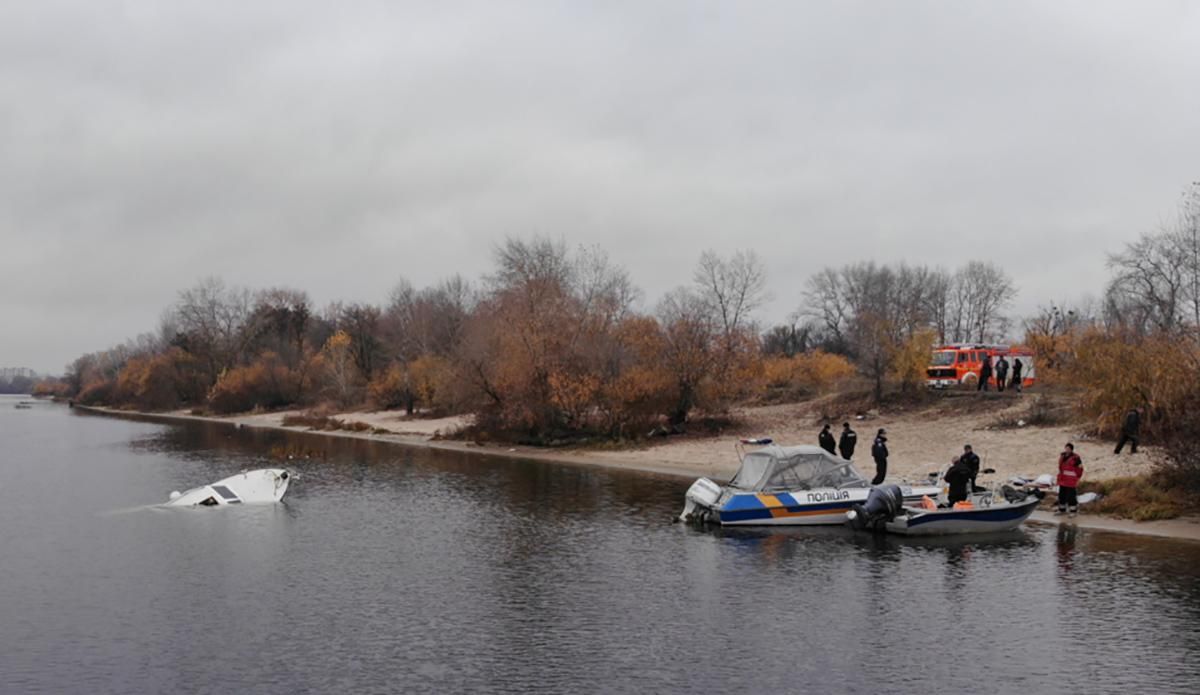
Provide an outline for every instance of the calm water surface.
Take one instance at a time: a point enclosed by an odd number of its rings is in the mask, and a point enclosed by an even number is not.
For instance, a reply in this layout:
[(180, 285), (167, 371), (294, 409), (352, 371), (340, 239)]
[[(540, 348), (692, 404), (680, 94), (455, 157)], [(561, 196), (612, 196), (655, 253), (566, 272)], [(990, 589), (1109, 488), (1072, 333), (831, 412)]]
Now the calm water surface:
[[(1200, 545), (1038, 526), (998, 538), (928, 541), (857, 536), (837, 528), (802, 531), (705, 531), (670, 523), (688, 483), (664, 478), (397, 448), (366, 442), (206, 426), (169, 426), (80, 415), (50, 403), (16, 411), (16, 398), (0, 397), (0, 692), (584, 692), (1200, 692)], [(169, 493), (251, 468), (276, 465), (290, 454), (289, 467), (300, 473), (283, 505), (184, 510), (154, 508)]]

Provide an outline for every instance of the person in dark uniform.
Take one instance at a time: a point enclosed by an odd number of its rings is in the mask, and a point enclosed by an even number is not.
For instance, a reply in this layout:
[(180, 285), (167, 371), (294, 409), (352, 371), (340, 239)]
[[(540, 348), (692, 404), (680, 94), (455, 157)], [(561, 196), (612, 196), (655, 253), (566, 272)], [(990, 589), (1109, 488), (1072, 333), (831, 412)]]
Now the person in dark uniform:
[(949, 504), (952, 505), (957, 502), (967, 500), (969, 496), (969, 489), (968, 484), (972, 482), (973, 471), (963, 460), (962, 456), (952, 458), (952, 464), (942, 479), (949, 484)]
[(872, 481), (872, 485), (878, 485), (882, 483), (886, 477), (887, 467), (887, 460), (889, 453), (886, 444), (887, 438), (885, 429), (880, 428), (874, 441), (872, 448), (872, 454), (876, 467), (876, 474)]
[(835, 441), (830, 429), (830, 425), (826, 423), (818, 436), (819, 446), (831, 454), (836, 455), (835, 448)]
[(1022, 374), (1024, 365), (1020, 358), (1015, 358), (1013, 364), (1012, 370), (1011, 385), (1019, 394), (1022, 390), (1023, 382), (1023, 378)]
[(977, 454), (974, 453), (971, 445), (964, 445), (963, 454), (959, 457), (959, 461), (964, 465), (969, 472), (970, 491), (979, 491), (976, 485), (976, 481), (980, 468), (981, 461)]
[(1009, 368), (1009, 364), (1003, 354), (996, 363), (995, 368), (997, 391), (1004, 392), (1006, 385), (1006, 379), (1008, 375)]
[(838, 445), (841, 456), (846, 460), (851, 460), (857, 443), (857, 434), (850, 426), (848, 422), (843, 423), (843, 428)]
[(1130, 454), (1136, 454), (1139, 439), (1140, 421), (1140, 413), (1136, 408), (1129, 410), (1124, 419), (1122, 426), (1119, 440), (1113, 454), (1120, 454), (1127, 441), (1130, 445)]
[(977, 390), (987, 391), (989, 387), (989, 382), (991, 379), (993, 373), (990, 356), (985, 354), (983, 358), (983, 363), (980, 371), (978, 384), (977, 385)]

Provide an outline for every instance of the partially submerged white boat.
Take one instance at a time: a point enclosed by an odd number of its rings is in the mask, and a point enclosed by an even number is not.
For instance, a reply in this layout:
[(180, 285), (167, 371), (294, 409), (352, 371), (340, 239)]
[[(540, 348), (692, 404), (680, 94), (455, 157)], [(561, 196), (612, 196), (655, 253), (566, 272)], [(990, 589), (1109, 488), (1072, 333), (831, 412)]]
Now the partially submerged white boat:
[(1022, 491), (1006, 486), (998, 493), (987, 491), (970, 494), (967, 503), (959, 506), (938, 505), (931, 500), (924, 505), (912, 505), (897, 486), (882, 486), (871, 492), (865, 504), (855, 504), (845, 515), (848, 524), (855, 529), (881, 531), (911, 536), (991, 533), (1016, 529), (1033, 513), (1044, 495), (1039, 490)]
[(177, 491), (170, 493), (169, 500), (164, 506), (218, 506), (247, 503), (270, 503), (280, 501), (286, 492), (293, 476), (285, 469), (258, 469), (240, 473), (207, 485), (191, 489), (181, 493)]
[[(839, 525), (845, 522), (845, 514), (853, 504), (865, 502), (872, 488), (868, 480), (861, 475), (851, 462), (835, 456), (816, 446), (800, 446), (784, 447), (772, 445), (746, 454), (737, 473), (727, 485), (722, 486), (706, 478), (700, 478), (687, 491), (680, 520), (717, 523), (723, 525)], [(941, 491), (937, 486), (898, 486), (904, 497), (916, 501), (927, 495), (936, 495)]]

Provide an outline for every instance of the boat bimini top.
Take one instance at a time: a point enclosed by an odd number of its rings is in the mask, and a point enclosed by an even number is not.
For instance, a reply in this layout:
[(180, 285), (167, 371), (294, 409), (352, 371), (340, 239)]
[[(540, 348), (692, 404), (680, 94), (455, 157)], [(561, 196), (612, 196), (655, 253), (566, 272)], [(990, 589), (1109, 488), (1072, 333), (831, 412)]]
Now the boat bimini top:
[(728, 487), (747, 492), (791, 491), (824, 488), (845, 489), (870, 487), (869, 481), (862, 476), (851, 462), (831, 454), (820, 447), (807, 445), (784, 447), (773, 445), (745, 454), (740, 467)]

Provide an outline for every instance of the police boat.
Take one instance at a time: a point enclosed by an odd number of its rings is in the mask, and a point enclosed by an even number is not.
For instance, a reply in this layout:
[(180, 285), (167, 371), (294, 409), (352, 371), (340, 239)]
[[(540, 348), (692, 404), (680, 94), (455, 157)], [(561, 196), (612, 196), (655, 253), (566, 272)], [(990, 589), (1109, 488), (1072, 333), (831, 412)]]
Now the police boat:
[(871, 490), (865, 503), (853, 505), (845, 515), (846, 523), (857, 530), (867, 530), (913, 536), (945, 535), (1000, 532), (1017, 528), (1032, 514), (1044, 496), (1043, 492), (1035, 489), (1021, 490), (1005, 485), (998, 491), (985, 491), (972, 493), (967, 500), (950, 505), (944, 502), (940, 505), (930, 496), (915, 505), (906, 499), (904, 492), (898, 486), (886, 485)]
[(164, 506), (177, 507), (205, 506), (210, 507), (240, 504), (270, 503), (282, 500), (294, 476), (285, 469), (259, 469), (240, 473), (210, 484), (188, 490), (184, 492), (172, 491)]
[[(872, 489), (868, 480), (861, 475), (851, 462), (835, 456), (816, 446), (783, 446), (771, 445), (744, 455), (739, 470), (728, 484), (722, 486), (706, 478), (699, 478), (687, 491), (681, 520), (726, 525), (765, 525), (779, 526), (842, 525), (845, 521), (845, 515), (852, 505), (865, 502)], [(902, 485), (897, 487), (904, 498), (919, 501), (923, 496), (939, 494), (939, 487)]]

